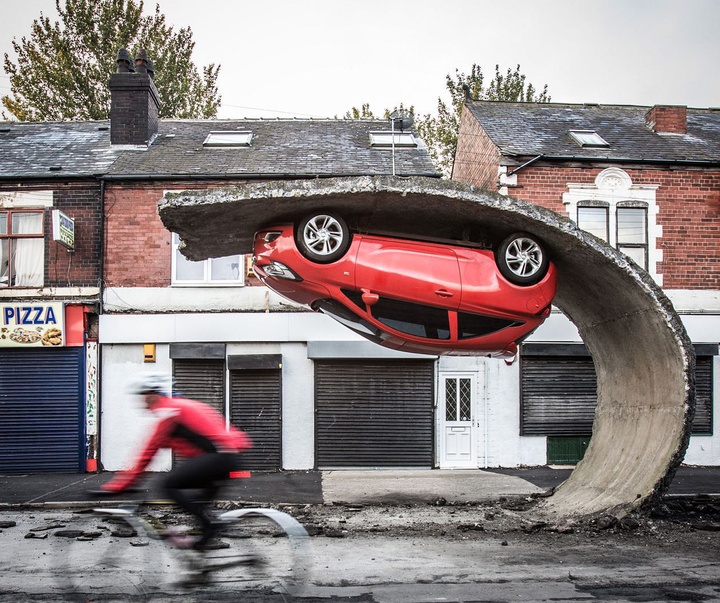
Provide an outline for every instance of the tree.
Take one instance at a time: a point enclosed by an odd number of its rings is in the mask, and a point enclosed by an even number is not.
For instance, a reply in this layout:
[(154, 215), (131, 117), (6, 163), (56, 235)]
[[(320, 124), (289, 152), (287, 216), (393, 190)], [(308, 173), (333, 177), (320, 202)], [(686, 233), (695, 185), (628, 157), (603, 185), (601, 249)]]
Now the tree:
[(11, 95), (2, 97), (2, 104), (12, 116), (21, 121), (78, 120), (108, 120), (110, 109), (109, 78), (117, 68), (116, 59), (119, 48), (127, 48), (133, 57), (143, 48), (154, 66), (154, 80), (160, 96), (159, 117), (207, 118), (216, 116), (221, 99), (218, 94), (217, 81), (220, 65), (211, 64), (203, 68), (201, 76), (191, 59), (194, 44), (190, 27), (182, 28), (176, 33), (166, 22), (157, 4), (153, 15), (143, 16), (143, 0), (65, 0), (63, 9), (60, 0), (56, 0), (56, 8), (61, 20), (53, 23), (41, 13), (39, 18), (33, 22), (29, 38), (13, 39), (13, 47), (18, 57), (16, 65), (5, 53), (3, 66), (10, 77)]
[(526, 76), (521, 74), (519, 64), (514, 71), (508, 68), (506, 73), (502, 74), (497, 64), (494, 78), (486, 88), (484, 84), (484, 76), (481, 69), (477, 64), (473, 64), (469, 76), (456, 69), (454, 78), (446, 75), (446, 86), (451, 96), (449, 106), (439, 97), (437, 116), (426, 115), (415, 119), (418, 132), (425, 142), (436, 166), (446, 177), (450, 176), (457, 146), (457, 138), (462, 108), (467, 99), (474, 100), (506, 101), (517, 102), (550, 102), (550, 97), (547, 93), (547, 84), (539, 93), (532, 84), (526, 84)]
[[(344, 118), (347, 119), (378, 119), (370, 107), (369, 103), (363, 103), (360, 108), (353, 106), (350, 110), (345, 113)], [(400, 103), (400, 105), (396, 106), (394, 110), (388, 109), (386, 108), (383, 113), (383, 119), (389, 119), (392, 112), (406, 112), (414, 115), (414, 106), (410, 106), (409, 109), (405, 109), (404, 103)]]

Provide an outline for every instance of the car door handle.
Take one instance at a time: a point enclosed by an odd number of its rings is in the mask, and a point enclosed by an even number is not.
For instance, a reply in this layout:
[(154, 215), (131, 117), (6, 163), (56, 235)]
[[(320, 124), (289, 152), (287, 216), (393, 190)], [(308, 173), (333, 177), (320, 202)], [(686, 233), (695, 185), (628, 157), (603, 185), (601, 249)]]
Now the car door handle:
[(440, 297), (449, 298), (453, 296), (453, 293), (444, 289), (440, 289), (435, 291), (435, 294), (439, 296)]

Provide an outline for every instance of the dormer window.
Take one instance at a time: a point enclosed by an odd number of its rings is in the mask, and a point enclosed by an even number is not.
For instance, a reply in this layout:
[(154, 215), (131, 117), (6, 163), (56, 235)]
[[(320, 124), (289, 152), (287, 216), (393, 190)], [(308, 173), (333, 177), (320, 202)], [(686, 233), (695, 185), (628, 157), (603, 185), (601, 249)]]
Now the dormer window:
[(203, 144), (204, 147), (222, 147), (227, 148), (250, 147), (253, 135), (253, 131), (213, 131), (208, 135)]
[(393, 146), (398, 147), (406, 147), (413, 148), (417, 147), (417, 142), (413, 134), (406, 132), (376, 131), (374, 132), (370, 132), (370, 142), (372, 147), (383, 148), (389, 148)]
[(571, 130), (569, 133), (572, 139), (581, 147), (608, 147), (609, 145), (601, 136), (594, 131), (588, 130)]

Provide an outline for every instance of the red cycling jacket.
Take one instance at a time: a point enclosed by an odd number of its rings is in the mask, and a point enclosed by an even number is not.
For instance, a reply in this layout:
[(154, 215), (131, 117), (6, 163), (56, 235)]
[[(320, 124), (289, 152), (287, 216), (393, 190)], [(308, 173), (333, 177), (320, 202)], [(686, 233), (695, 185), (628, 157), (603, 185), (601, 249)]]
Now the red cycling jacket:
[(247, 434), (231, 426), (227, 429), (225, 417), (207, 404), (193, 400), (175, 397), (161, 397), (150, 409), (159, 418), (154, 431), (144, 448), (137, 458), (132, 469), (118, 473), (101, 488), (111, 492), (123, 490), (136, 482), (160, 448), (170, 448), (182, 457), (189, 458), (209, 453), (238, 452), (252, 447), (252, 442)]

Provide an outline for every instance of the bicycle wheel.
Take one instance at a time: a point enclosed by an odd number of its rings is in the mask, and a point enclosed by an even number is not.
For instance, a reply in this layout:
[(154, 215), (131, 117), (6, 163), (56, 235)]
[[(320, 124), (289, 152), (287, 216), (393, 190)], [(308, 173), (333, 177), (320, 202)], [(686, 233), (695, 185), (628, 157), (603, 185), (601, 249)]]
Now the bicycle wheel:
[(218, 536), (217, 550), (212, 548), (204, 553), (202, 578), (217, 588), (242, 588), (247, 591), (272, 591), (288, 598), (298, 594), (309, 577), (311, 554), (311, 545), (308, 533), (302, 525), (290, 515), (274, 509), (250, 508), (223, 513), (218, 519), (223, 523)]
[(58, 561), (57, 578), (65, 601), (85, 602), (111, 600), (149, 601), (158, 592), (163, 581), (163, 567), (159, 556), (163, 554), (162, 542), (148, 538), (139, 519), (130, 511), (121, 509), (98, 509), (88, 514), (78, 515), (62, 529), (56, 531), (54, 552)]

